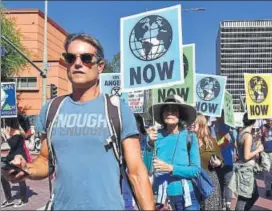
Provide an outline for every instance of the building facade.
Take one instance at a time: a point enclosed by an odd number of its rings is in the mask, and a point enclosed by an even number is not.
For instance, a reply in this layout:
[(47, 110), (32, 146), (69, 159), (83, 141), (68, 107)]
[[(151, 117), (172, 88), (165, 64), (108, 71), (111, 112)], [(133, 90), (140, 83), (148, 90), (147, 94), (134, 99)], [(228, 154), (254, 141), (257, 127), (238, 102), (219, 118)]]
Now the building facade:
[[(47, 34), (48, 69), (47, 76), (47, 99), (50, 99), (50, 84), (56, 84), (58, 95), (62, 95), (71, 93), (71, 86), (67, 76), (65, 63), (62, 57), (64, 50), (63, 44), (67, 36), (67, 32), (63, 28), (48, 17)], [(7, 15), (15, 21), (17, 29), (20, 31), (22, 38), (22, 44), (26, 49), (31, 60), (41, 69), (43, 69), (43, 60), (44, 38), (44, 13), (36, 9), (30, 9), (26, 10), (7, 10)], [(42, 106), (42, 78), (40, 75), (39, 71), (29, 64), (26, 68), (15, 74), (11, 80), (17, 81), (17, 98), (19, 110), (32, 119), (32, 124), (35, 118), (39, 113)]]
[(241, 108), (240, 96), (244, 97), (245, 93), (244, 84), (244, 73), (272, 73), (272, 20), (255, 20), (249, 21), (224, 21), (220, 23), (220, 26), (217, 39), (216, 60), (216, 73), (219, 75), (227, 76), (227, 82), (226, 89), (233, 95), (234, 110), (238, 112)]

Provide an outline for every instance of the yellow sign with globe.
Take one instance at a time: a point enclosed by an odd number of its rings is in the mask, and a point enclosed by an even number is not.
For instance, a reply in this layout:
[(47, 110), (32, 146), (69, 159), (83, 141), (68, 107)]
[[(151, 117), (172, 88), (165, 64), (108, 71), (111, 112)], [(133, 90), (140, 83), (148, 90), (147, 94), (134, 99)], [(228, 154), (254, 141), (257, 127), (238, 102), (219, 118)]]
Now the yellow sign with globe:
[(245, 84), (246, 96), (246, 101), (248, 113), (248, 118), (251, 119), (257, 119), (272, 118), (272, 106), (271, 89), (272, 75), (270, 74), (252, 74), (244, 73)]

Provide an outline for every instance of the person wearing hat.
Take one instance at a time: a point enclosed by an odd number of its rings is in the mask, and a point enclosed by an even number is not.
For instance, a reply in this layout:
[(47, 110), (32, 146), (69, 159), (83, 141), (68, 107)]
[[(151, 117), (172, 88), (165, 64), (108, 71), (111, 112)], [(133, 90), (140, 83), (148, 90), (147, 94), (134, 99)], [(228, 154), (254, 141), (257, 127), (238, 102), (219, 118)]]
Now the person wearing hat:
[[(197, 112), (194, 107), (185, 104), (183, 98), (177, 95), (173, 95), (167, 97), (163, 103), (156, 104), (149, 108), (150, 115), (153, 115), (156, 122), (162, 125), (162, 129), (158, 130), (154, 129), (149, 132), (148, 143), (150, 147), (154, 147), (155, 157), (153, 161), (154, 175), (153, 191), (156, 198), (156, 204), (164, 205), (168, 200), (173, 210), (199, 210), (199, 204), (191, 182), (191, 179), (197, 176), (200, 172), (200, 156), (198, 142), (196, 135), (193, 133), (189, 135), (187, 128), (190, 125), (195, 121)], [(188, 137), (191, 139), (190, 152), (188, 152), (187, 143)]]

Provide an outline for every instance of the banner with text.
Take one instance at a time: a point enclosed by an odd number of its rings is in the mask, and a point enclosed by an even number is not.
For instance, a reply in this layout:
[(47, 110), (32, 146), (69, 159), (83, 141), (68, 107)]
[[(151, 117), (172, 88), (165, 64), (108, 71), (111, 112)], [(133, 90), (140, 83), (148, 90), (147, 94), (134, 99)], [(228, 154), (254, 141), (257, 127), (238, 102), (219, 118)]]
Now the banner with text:
[(153, 94), (153, 103), (155, 104), (164, 102), (165, 98), (170, 95), (177, 95), (181, 96), (184, 100), (186, 104), (193, 105), (194, 107), (195, 103), (195, 44), (190, 44), (186, 45), (183, 45), (183, 62), (185, 78), (185, 83), (180, 85), (177, 85), (169, 87), (161, 88), (152, 90)]
[(223, 108), (224, 112), (224, 120), (225, 124), (230, 125), (228, 126), (233, 127), (237, 126), (235, 124), (234, 114), (233, 103), (233, 99), (231, 94), (227, 91), (225, 91), (224, 100)]
[(248, 118), (251, 119), (261, 119), (272, 118), (272, 96), (271, 98), (272, 75), (270, 74), (254, 74), (244, 73), (245, 88), (246, 94), (246, 102), (248, 114)]
[(215, 117), (221, 117), (221, 114), (224, 97), (226, 81), (226, 76), (211, 75), (205, 74), (196, 74), (196, 107), (197, 111), (205, 115)]
[(1, 118), (8, 118), (17, 117), (17, 104), (16, 87), (16, 83), (14, 82), (1, 82)]
[(146, 12), (122, 18), (121, 19), (120, 44), (121, 54), (120, 58), (121, 62), (121, 77), (122, 82), (121, 87), (123, 91), (144, 90), (166, 86), (179, 84), (183, 84), (184, 80), (182, 42), (181, 5), (180, 5), (170, 7)]

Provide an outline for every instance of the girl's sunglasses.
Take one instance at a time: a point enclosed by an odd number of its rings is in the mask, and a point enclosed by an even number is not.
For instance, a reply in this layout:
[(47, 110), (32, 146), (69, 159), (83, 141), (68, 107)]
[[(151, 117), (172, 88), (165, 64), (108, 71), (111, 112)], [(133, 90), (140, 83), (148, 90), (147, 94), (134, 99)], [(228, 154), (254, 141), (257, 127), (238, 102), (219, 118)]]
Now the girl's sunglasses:
[(70, 53), (64, 53), (62, 54), (66, 62), (66, 63), (71, 64), (72, 64), (77, 60), (75, 59), (79, 56), (82, 62), (82, 63), (87, 64), (95, 64), (99, 63), (99, 59), (98, 58), (96, 62), (92, 62), (93, 57), (97, 57), (93, 54), (87, 53), (80, 54), (78, 55)]

